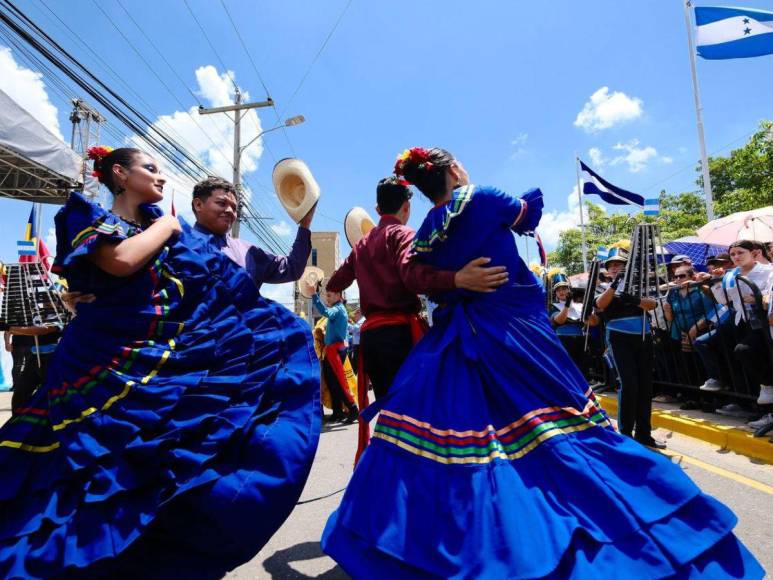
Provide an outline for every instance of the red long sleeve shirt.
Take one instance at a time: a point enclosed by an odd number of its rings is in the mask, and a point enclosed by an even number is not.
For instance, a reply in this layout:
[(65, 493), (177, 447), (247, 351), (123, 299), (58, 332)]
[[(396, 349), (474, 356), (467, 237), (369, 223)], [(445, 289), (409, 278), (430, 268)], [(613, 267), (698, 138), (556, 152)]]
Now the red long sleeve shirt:
[(373, 313), (386, 311), (419, 312), (421, 305), (417, 295), (448, 291), (455, 288), (454, 278), (455, 272), (441, 270), (410, 260), (410, 251), (415, 232), (412, 228), (404, 225), (393, 215), (381, 216), (379, 224), (357, 243), (348, 257), (328, 281), (326, 289), (337, 292), (344, 290), (357, 280), (360, 293), (360, 308), (366, 318)]

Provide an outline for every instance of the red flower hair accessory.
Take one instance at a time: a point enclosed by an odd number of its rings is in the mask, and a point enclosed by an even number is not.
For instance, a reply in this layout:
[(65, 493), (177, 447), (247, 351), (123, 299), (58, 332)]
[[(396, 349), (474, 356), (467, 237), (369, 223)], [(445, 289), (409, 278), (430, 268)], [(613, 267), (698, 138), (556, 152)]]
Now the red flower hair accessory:
[(92, 146), (87, 151), (87, 157), (94, 162), (95, 169), (91, 172), (93, 176), (99, 179), (103, 176), (102, 172), (96, 167), (100, 162), (113, 151), (113, 148), (108, 146)]
[(404, 150), (402, 154), (397, 159), (394, 169), (394, 173), (399, 176), (403, 174), (404, 163), (409, 160), (417, 165), (420, 170), (430, 171), (434, 166), (430, 159), (430, 154), (429, 150), (419, 147), (416, 147)]

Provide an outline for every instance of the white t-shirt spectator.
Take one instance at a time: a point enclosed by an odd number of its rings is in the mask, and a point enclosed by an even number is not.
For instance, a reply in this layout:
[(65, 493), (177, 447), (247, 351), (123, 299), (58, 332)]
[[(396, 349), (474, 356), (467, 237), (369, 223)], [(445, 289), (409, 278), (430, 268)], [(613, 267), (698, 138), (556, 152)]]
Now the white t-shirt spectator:
[[(756, 263), (754, 267), (744, 276), (755, 284), (763, 296), (767, 295), (773, 288), (773, 266), (759, 263)], [(748, 285), (736, 282), (731, 285), (726, 285), (726, 291), (735, 311), (735, 324), (738, 325), (744, 318), (744, 305), (741, 297), (752, 295)], [(714, 295), (721, 303), (726, 304), (724, 292), (720, 291)]]

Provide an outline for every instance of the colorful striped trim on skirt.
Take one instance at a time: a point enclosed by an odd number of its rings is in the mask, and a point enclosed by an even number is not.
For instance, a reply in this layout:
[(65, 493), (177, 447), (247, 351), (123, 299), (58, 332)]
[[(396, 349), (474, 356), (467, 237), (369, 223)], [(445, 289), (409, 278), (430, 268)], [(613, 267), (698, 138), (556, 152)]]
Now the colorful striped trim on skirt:
[(445, 464), (489, 463), (496, 459), (513, 460), (524, 456), (546, 441), (556, 436), (577, 432), (594, 427), (612, 427), (610, 420), (597, 403), (591, 391), (586, 407), (581, 411), (572, 407), (548, 407), (531, 411), (516, 421), (498, 430), (491, 425), (480, 431), (469, 430), (463, 431), (437, 428), (428, 423), (406, 416), (382, 410), (374, 432), (374, 437), (395, 445), (411, 453)]

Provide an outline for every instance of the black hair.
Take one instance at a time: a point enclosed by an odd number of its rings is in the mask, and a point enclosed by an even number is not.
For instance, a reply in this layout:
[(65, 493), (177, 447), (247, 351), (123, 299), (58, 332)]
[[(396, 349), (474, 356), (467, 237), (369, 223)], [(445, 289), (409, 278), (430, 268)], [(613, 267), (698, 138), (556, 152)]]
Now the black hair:
[[(237, 197), (236, 187), (229, 181), (223, 178), (210, 176), (196, 184), (193, 189), (192, 196), (193, 199), (200, 199), (203, 203), (211, 196), (214, 191), (219, 189), (232, 194)], [(192, 202), (192, 207), (195, 215), (195, 209)]]
[(415, 186), (427, 197), (433, 202), (446, 194), (446, 171), (455, 160), (454, 156), (443, 148), (432, 148), (427, 151), (429, 163), (419, 161), (409, 156), (401, 165), (401, 173), (409, 183)]
[(739, 247), (747, 250), (752, 251), (759, 248), (753, 241), (747, 240), (739, 240), (734, 242), (729, 245), (728, 250), (729, 250), (735, 247)]
[(768, 253), (766, 244), (755, 240), (751, 241), (751, 242), (756, 250), (758, 250), (762, 253), (763, 257), (769, 260), (770, 260), (770, 257)]
[(117, 164), (127, 169), (130, 168), (135, 157), (143, 153), (141, 150), (134, 148), (118, 148), (113, 150), (104, 157), (98, 157), (93, 160), (93, 164), (95, 175), (101, 183), (107, 187), (114, 196), (120, 195), (124, 190), (120, 184), (115, 183), (112, 169), (113, 165)]
[(382, 178), (378, 183), (377, 188), (377, 202), (379, 209), (382, 214), (394, 214), (399, 211), (403, 204), (413, 196), (408, 185), (402, 180), (395, 176)]

